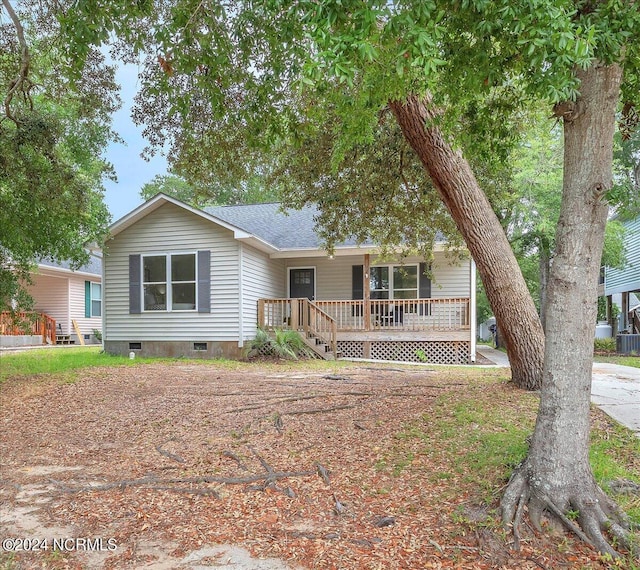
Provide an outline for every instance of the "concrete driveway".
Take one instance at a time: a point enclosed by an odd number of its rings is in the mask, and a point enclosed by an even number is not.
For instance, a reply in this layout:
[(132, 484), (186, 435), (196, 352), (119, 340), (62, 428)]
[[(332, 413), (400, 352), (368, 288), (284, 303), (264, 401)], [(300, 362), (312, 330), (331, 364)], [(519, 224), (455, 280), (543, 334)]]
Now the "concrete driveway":
[[(640, 369), (608, 363), (593, 363), (593, 374), (591, 400), (606, 413), (611, 417), (636, 433), (640, 438)], [(496, 366), (509, 366), (508, 360), (505, 353), (482, 345), (476, 350), (488, 359), (494, 362)]]
[(640, 369), (637, 368), (606, 363), (594, 363), (593, 368), (592, 394), (590, 399), (607, 414), (636, 433), (640, 438)]

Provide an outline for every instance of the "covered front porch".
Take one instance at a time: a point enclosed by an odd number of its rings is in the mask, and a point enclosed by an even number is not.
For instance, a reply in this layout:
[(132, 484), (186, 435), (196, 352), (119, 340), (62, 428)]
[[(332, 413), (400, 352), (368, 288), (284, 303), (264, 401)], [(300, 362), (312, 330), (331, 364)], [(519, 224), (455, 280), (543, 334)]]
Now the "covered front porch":
[(472, 349), (471, 304), (470, 299), (465, 297), (449, 298), (324, 300), (311, 301), (305, 298), (260, 299), (258, 303), (258, 325), (269, 332), (278, 329), (291, 329), (300, 331), (308, 344), (323, 356), (406, 361), (410, 362), (467, 363), (473, 360)]

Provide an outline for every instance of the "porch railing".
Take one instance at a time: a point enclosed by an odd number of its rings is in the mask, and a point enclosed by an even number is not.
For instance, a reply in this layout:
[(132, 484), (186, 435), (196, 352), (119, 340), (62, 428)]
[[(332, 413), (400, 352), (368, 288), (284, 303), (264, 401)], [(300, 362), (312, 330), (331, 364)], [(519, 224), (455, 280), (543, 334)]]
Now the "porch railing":
[(50, 341), (51, 345), (56, 343), (56, 321), (51, 317), (43, 313), (29, 312), (13, 312), (5, 311), (0, 313), (0, 335), (16, 336), (21, 335), (38, 335), (42, 337), (43, 345)]
[[(378, 330), (417, 331), (450, 331), (469, 330), (470, 326), (469, 298), (433, 298), (429, 299), (410, 299), (398, 300), (374, 299), (366, 303), (362, 300), (322, 300), (310, 302), (305, 299), (260, 299), (259, 304), (259, 325), (266, 329), (285, 328), (304, 327), (307, 313), (311, 314), (311, 308), (320, 310), (327, 317), (326, 321), (335, 323), (337, 331), (374, 331)], [(309, 310), (301, 308), (308, 306)]]
[(258, 304), (258, 323), (264, 330), (291, 329), (310, 333), (328, 345), (333, 353), (337, 354), (337, 325), (334, 319), (317, 305), (305, 298), (297, 298), (293, 299), (259, 299)]
[(469, 298), (437, 298), (435, 299), (414, 299), (394, 300), (378, 299), (370, 300), (367, 305), (363, 300), (329, 301), (316, 301), (317, 305), (336, 320), (338, 331), (386, 330), (417, 331), (434, 331), (465, 330), (470, 328), (469, 315)]

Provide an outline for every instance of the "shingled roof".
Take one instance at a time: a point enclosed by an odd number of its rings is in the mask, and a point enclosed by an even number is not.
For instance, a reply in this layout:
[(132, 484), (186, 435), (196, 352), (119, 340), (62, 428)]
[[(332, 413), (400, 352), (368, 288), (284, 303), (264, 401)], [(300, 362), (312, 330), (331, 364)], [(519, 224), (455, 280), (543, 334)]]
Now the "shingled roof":
[[(236, 238), (246, 241), (271, 254), (289, 252), (303, 253), (310, 250), (320, 252), (324, 249), (322, 241), (316, 230), (316, 218), (319, 210), (313, 205), (306, 206), (301, 209), (282, 209), (281, 203), (268, 203), (248, 205), (195, 207), (162, 193), (161, 192), (110, 226), (111, 238), (113, 237), (156, 209), (167, 203), (171, 203), (234, 231)], [(359, 246), (370, 249), (376, 249), (376, 244), (369, 239), (360, 244), (352, 237), (334, 245), (335, 249), (346, 251)], [(445, 243), (444, 236), (438, 232), (435, 243)]]
[[(279, 203), (267, 203), (263, 204), (207, 207), (202, 210), (217, 218), (249, 233), (261, 239), (279, 249), (302, 249), (313, 248), (318, 249), (322, 247), (321, 241), (315, 230), (315, 218), (317, 211), (316, 206), (306, 206), (299, 210), (288, 209), (283, 212)], [(335, 245), (338, 247), (352, 247), (358, 245), (355, 239), (350, 239)], [(367, 243), (363, 245), (373, 245)]]
[(56, 262), (46, 259), (42, 259), (38, 261), (38, 265), (52, 268), (97, 275), (102, 276), (102, 258), (94, 255), (90, 255), (89, 262), (78, 269), (71, 269), (71, 262), (67, 261), (60, 262)]

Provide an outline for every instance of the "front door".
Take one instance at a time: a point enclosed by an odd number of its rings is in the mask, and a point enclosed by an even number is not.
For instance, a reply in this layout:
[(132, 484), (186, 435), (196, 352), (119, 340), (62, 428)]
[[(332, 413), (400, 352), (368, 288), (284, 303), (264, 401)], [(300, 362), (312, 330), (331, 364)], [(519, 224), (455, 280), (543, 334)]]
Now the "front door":
[(315, 268), (291, 268), (290, 273), (289, 294), (290, 298), (308, 298), (309, 300), (313, 300), (315, 296)]

